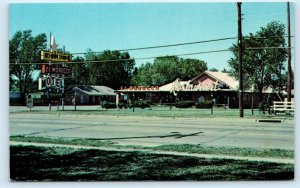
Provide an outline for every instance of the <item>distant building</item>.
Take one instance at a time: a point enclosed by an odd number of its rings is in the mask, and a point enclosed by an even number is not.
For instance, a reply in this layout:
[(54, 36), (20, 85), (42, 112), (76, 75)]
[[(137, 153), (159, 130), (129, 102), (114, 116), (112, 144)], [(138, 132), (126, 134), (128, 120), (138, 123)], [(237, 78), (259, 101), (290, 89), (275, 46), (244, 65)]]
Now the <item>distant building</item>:
[(113, 89), (106, 86), (88, 85), (79, 85), (81, 86), (74, 87), (70, 90), (66, 92), (66, 96), (65, 101), (66, 104), (74, 104), (75, 94), (76, 96), (76, 104), (81, 105), (98, 105), (101, 103), (99, 102), (108, 101), (114, 102), (116, 97), (116, 94)]
[(21, 101), (21, 96), (20, 92), (14, 91), (9, 91), (9, 101), (10, 105), (20, 105)]

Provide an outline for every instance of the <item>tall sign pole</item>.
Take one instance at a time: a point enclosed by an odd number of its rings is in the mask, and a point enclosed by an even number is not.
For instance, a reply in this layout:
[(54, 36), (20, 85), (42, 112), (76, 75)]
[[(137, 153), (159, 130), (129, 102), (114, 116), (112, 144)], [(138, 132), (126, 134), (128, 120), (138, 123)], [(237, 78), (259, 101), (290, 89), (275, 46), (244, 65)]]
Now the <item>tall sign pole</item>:
[[(51, 92), (59, 96), (59, 100), (57, 106), (58, 111), (59, 109), (60, 100), (62, 104), (62, 108), (64, 111), (64, 99), (65, 95), (64, 84), (65, 75), (69, 75), (72, 73), (72, 69), (68, 67), (66, 67), (64, 63), (62, 66), (61, 66), (53, 64), (52, 62), (68, 62), (72, 61), (72, 55), (70, 54), (66, 54), (65, 51), (65, 47), (62, 48), (64, 48), (64, 52), (63, 53), (57, 52), (58, 43), (56, 45), (55, 38), (51, 35), (51, 31), (50, 34), (50, 45), (49, 43), (50, 48), (49, 51), (41, 51), (41, 60), (44, 61), (48, 61), (48, 64), (43, 64), (41, 68), (41, 71), (43, 75), (42, 78), (39, 78), (39, 90), (43, 90), (47, 92), (49, 107), (49, 111), (51, 111)], [(43, 88), (43, 84), (44, 82), (44, 86)], [(56, 91), (56, 93), (54, 92), (52, 91)]]
[(243, 78), (242, 61), (242, 26), (241, 9), (241, 2), (239, 2), (237, 3), (238, 17), (238, 51), (239, 71), (239, 105), (240, 117), (244, 117), (243, 104)]
[(287, 101), (291, 102), (291, 94), (292, 82), (291, 73), (292, 75), (291, 71), (292, 73), (291, 66), (291, 44), (290, 37), (291, 39), (290, 34), (290, 6), (288, 1), (287, 3), (287, 21), (288, 37), (288, 70), (287, 83), (288, 81), (287, 86)]

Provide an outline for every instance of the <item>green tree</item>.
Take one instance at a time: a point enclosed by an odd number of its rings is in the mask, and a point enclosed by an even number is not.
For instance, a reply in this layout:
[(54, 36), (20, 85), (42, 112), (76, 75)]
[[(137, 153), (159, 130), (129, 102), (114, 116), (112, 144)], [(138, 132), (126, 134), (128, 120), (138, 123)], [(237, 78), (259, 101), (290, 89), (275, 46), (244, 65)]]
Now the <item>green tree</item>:
[(179, 58), (176, 56), (162, 56), (164, 57), (159, 57), (155, 59), (154, 58), (154, 62), (152, 66), (152, 72), (151, 77), (152, 81), (152, 85), (161, 85), (165, 84), (174, 80), (178, 77), (179, 73), (178, 66), (179, 68)]
[(222, 71), (222, 73), (229, 73), (229, 72), (225, 67)]
[[(89, 83), (89, 76), (88, 78), (89, 72), (87, 66), (85, 63), (75, 63), (73, 64), (69, 64), (68, 67), (72, 69), (72, 74), (65, 79), (65, 83), (66, 87), (71, 88), (78, 85), (88, 85)], [(72, 59), (73, 62), (84, 62), (84, 58), (78, 56)]]
[(210, 68), (209, 71), (216, 72), (220, 71), (214, 67), (212, 68)]
[(132, 78), (132, 84), (134, 85), (145, 86), (149, 86), (153, 85), (152, 80), (152, 73), (153, 75), (152, 64), (148, 62), (146, 64), (142, 64), (139, 68), (135, 68), (135, 72)]
[[(251, 33), (243, 39), (243, 74), (244, 88), (249, 90), (252, 86), (260, 95), (260, 99), (262, 102), (262, 94), (263, 90), (269, 87), (273, 87), (275, 89), (282, 85), (281, 81), (279, 81), (283, 79), (278, 79), (275, 83), (273, 78), (272, 80), (272, 75), (276, 75), (278, 78), (282, 78), (282, 72), (285, 68), (284, 63), (286, 60), (287, 55), (287, 51), (285, 41), (285, 26), (282, 24), (276, 21), (269, 23), (266, 27), (262, 27), (255, 35)], [(231, 71), (232, 75), (239, 79), (238, 58), (238, 48), (237, 44), (233, 44), (233, 45), (230, 49), (233, 53), (234, 57), (233, 57), (228, 61)], [(265, 48), (267, 47), (284, 47), (282, 48)]]
[(166, 84), (173, 81), (178, 78), (185, 80), (191, 79), (206, 70), (207, 70), (207, 66), (205, 62), (195, 59), (187, 59), (179, 58), (176, 56), (164, 56), (155, 59), (153, 64), (149, 63), (144, 64), (138, 68), (137, 73), (133, 78), (132, 81), (134, 85), (161, 85)]
[[(9, 42), (9, 58), (10, 68), (9, 66), (10, 74), (9, 72), (10, 80), (10, 84), (16, 84), (17, 88), (21, 95), (21, 99), (22, 103), (25, 103), (25, 97), (28, 92), (29, 87), (33, 88), (34, 86), (37, 91), (37, 84), (33, 82), (32, 76), (35, 70), (41, 67), (33, 63), (41, 62), (40, 57), (40, 51), (46, 49), (46, 44), (47, 40), (45, 34), (40, 34), (34, 37), (31, 30), (27, 30), (25, 31), (17, 31)], [(31, 85), (36, 84), (35, 86)]]
[(110, 87), (114, 89), (120, 89), (120, 86), (126, 86), (130, 85), (131, 80), (133, 73), (135, 62), (130, 56), (128, 52), (111, 51), (107, 50), (99, 54), (98, 55), (94, 53), (89, 49), (85, 57), (87, 61), (97, 61), (95, 62), (87, 62), (87, 69), (89, 72), (89, 76), (90, 84), (95, 85), (104, 85)]
[(186, 58), (188, 59), (180, 58), (179, 69), (179, 74), (177, 77), (183, 80), (188, 80), (200, 74), (206, 70), (207, 70), (207, 66), (206, 62), (202, 61), (198, 59)]
[[(288, 75), (288, 71), (285, 71), (282, 75), (282, 76), (281, 78), (275, 77), (274, 81), (276, 82), (277, 81), (281, 83), (282, 83), (282, 87), (285, 88), (287, 88), (287, 83), (288, 83), (287, 79)], [(294, 77), (294, 72), (293, 69), (291, 75), (292, 85), (292, 89), (294, 89), (294, 80), (295, 82)], [(280, 79), (282, 80), (279, 80)]]

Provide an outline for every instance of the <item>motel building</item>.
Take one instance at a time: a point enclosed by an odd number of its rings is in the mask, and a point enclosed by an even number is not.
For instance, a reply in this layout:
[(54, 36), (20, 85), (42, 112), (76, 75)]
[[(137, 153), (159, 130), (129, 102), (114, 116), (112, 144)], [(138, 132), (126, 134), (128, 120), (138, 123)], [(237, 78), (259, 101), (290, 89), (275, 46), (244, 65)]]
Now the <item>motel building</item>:
[[(161, 105), (168, 104), (172, 104), (176, 102), (181, 101), (191, 100), (197, 102), (209, 102), (213, 101), (216, 106), (223, 106), (229, 108), (239, 108), (239, 96), (238, 89), (239, 85), (238, 81), (227, 73), (210, 71), (206, 71), (188, 81), (182, 81), (178, 79), (172, 82), (165, 85), (159, 86), (131, 86), (123, 87), (119, 90), (115, 91), (117, 95), (116, 98), (116, 103), (127, 101), (140, 100), (142, 99), (151, 101), (152, 104), (157, 104)], [(251, 108), (252, 102), (255, 109), (259, 106), (259, 94), (256, 92), (250, 91), (244, 91), (244, 108)], [(263, 96), (264, 100), (272, 104), (273, 101), (279, 101), (284, 98), (281, 95), (273, 91), (270, 89), (263, 91)]]
[(70, 90), (66, 92), (65, 103), (71, 105), (75, 103), (75, 99), (77, 105), (101, 105), (101, 102), (106, 101), (110, 102), (114, 102), (116, 97), (116, 94), (113, 89), (106, 86), (90, 85), (79, 85), (75, 87), (74, 87)]

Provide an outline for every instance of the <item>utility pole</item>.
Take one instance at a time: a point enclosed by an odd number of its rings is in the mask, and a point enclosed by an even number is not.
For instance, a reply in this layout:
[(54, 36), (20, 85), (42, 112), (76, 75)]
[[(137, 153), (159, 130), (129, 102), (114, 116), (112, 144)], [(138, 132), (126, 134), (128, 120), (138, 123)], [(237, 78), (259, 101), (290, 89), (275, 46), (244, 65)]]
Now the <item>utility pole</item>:
[(288, 37), (288, 70), (287, 83), (288, 81), (287, 86), (287, 101), (290, 102), (291, 100), (291, 94), (292, 82), (291, 73), (292, 75), (291, 71), (292, 73), (291, 66), (291, 44), (290, 37), (291, 39), (290, 34), (290, 6), (288, 1), (287, 4), (287, 21)]
[[(49, 105), (48, 103), (49, 109), (50, 112), (51, 110), (51, 85), (50, 83), (50, 88), (46, 88), (48, 89), (48, 101)], [(49, 45), (50, 47), (50, 51), (52, 51), (51, 38), (51, 31), (50, 33), (50, 41)], [(49, 61), (49, 68), (51, 65), (51, 61)], [(48, 77), (49, 75), (51, 78), (52, 79), (51, 74), (48, 73)]]
[(239, 71), (239, 105), (240, 117), (244, 117), (243, 104), (243, 78), (242, 61), (242, 26), (241, 9), (241, 2), (239, 2), (237, 3), (238, 17), (238, 51)]

